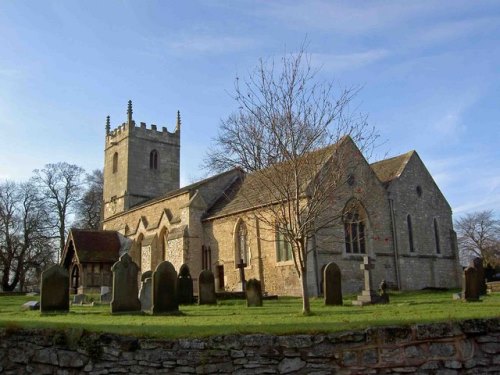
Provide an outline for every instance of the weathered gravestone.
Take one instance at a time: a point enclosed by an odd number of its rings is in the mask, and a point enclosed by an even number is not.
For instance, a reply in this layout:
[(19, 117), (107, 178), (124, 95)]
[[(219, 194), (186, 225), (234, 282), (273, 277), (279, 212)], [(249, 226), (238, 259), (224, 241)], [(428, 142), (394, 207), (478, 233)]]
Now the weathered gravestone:
[(389, 296), (387, 292), (387, 284), (385, 280), (383, 279), (379, 285), (379, 299), (378, 303), (384, 304), (389, 303)]
[(465, 300), (471, 302), (475, 301), (479, 301), (480, 292), (479, 279), (479, 273), (475, 267), (468, 267), (464, 270), (463, 277), (463, 290), (462, 295)]
[(113, 273), (113, 283), (112, 290), (113, 295), (111, 303), (111, 313), (124, 312), (133, 312), (141, 310), (141, 305), (138, 296), (138, 289), (137, 280), (139, 268), (136, 263), (134, 263), (128, 254), (125, 254), (120, 257), (120, 260), (113, 265), (111, 269)]
[(177, 296), (177, 273), (173, 265), (167, 261), (162, 261), (157, 267), (152, 277), (152, 294), (153, 298), (152, 303), (152, 313), (157, 314), (169, 312), (178, 311), (179, 307)]
[(179, 304), (192, 304), (194, 300), (193, 293), (193, 281), (190, 272), (189, 267), (184, 263), (180, 268), (178, 277), (177, 282), (177, 290), (178, 300)]
[(112, 299), (112, 292), (110, 287), (106, 286), (101, 286), (100, 301), (102, 303), (110, 303)]
[(469, 267), (474, 267), (477, 271), (478, 277), (477, 275), (478, 279), (479, 294), (482, 295), (486, 295), (487, 289), (486, 291), (485, 271), (483, 265), (483, 259), (479, 257), (476, 257), (470, 261)]
[(22, 311), (23, 310), (39, 310), (40, 306), (40, 303), (37, 301), (29, 301), (25, 303), (21, 306)]
[(59, 265), (54, 265), (42, 272), (41, 281), (41, 288), (40, 311), (43, 313), (53, 311), (69, 311), (69, 273), (65, 268)]
[(213, 272), (209, 270), (204, 270), (199, 274), (198, 283), (198, 302), (200, 305), (205, 304), (216, 304), (215, 281)]
[(329, 262), (326, 266), (324, 270), (323, 285), (324, 297), (324, 301), (325, 305), (342, 305), (343, 301), (342, 295), (341, 278), (341, 272), (339, 266), (333, 262)]
[(84, 294), (75, 294), (73, 298), (73, 304), (82, 304), (84, 303), (86, 299), (86, 295)]
[(147, 312), (151, 311), (152, 303), (152, 277), (148, 277), (150, 278), (147, 278), (141, 282), (141, 287), (139, 297), (141, 305), (141, 309), (142, 311)]
[(145, 281), (148, 278), (152, 278), (152, 276), (153, 272), (150, 270), (148, 271), (146, 271), (141, 274), (141, 282)]
[(262, 290), (261, 283), (259, 280), (252, 278), (246, 282), (246, 289), (247, 307), (260, 307), (263, 305)]

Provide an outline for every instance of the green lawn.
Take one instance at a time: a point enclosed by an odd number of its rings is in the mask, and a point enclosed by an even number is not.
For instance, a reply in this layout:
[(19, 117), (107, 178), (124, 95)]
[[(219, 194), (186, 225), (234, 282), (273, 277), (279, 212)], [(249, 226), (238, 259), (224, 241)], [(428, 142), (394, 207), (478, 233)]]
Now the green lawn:
[(284, 298), (277, 300), (264, 301), (264, 306), (260, 308), (247, 308), (244, 300), (224, 300), (213, 306), (181, 306), (179, 315), (171, 316), (129, 315), (130, 314), (111, 315), (109, 306), (72, 306), (68, 314), (52, 314), (42, 315), (37, 311), (22, 311), (20, 307), (24, 302), (38, 298), (23, 296), (0, 296), (0, 326), (12, 328), (28, 327), (45, 328), (79, 328), (94, 331), (136, 335), (174, 338), (179, 337), (200, 337), (214, 335), (242, 333), (267, 333), (282, 334), (331, 332), (365, 328), (369, 326), (403, 324), (457, 320), (463, 319), (500, 317), (500, 293), (482, 297), (481, 302), (473, 303), (466, 303), (452, 299), (452, 292), (430, 291), (400, 293), (396, 292), (390, 293), (391, 303), (387, 305), (375, 305), (362, 307), (350, 306), (350, 302), (356, 296), (350, 296), (344, 300), (345, 306), (323, 306), (322, 299), (312, 299), (312, 316), (301, 316), (301, 298)]

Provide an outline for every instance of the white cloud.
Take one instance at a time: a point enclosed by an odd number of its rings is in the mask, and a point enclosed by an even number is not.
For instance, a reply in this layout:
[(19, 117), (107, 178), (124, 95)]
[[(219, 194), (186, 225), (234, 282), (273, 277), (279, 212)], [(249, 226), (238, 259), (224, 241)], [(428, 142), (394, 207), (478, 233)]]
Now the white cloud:
[(238, 51), (245, 49), (254, 45), (255, 43), (252, 39), (248, 38), (229, 36), (195, 35), (197, 36), (189, 36), (178, 39), (174, 42), (169, 43), (170, 48), (179, 53), (190, 53), (188, 52), (200, 53), (217, 54)]
[(384, 59), (389, 55), (389, 51), (382, 49), (375, 49), (361, 52), (346, 54), (325, 54), (315, 53), (311, 54), (311, 63), (315, 66), (319, 67), (324, 71), (331, 72), (335, 72), (356, 69), (366, 65), (368, 65)]

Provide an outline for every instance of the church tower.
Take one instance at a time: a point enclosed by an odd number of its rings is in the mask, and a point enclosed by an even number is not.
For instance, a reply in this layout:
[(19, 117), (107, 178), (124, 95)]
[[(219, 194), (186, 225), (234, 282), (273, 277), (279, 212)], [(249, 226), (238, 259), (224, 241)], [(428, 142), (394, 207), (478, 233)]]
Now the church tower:
[(177, 123), (174, 132), (169, 132), (165, 126), (160, 131), (155, 124), (148, 128), (141, 122), (138, 127), (133, 119), (132, 101), (128, 101), (127, 121), (112, 131), (110, 127), (110, 116), (107, 117), (106, 125), (105, 155), (103, 196), (104, 204), (104, 219), (127, 210), (136, 205), (179, 188), (180, 180), (180, 112), (177, 113)]

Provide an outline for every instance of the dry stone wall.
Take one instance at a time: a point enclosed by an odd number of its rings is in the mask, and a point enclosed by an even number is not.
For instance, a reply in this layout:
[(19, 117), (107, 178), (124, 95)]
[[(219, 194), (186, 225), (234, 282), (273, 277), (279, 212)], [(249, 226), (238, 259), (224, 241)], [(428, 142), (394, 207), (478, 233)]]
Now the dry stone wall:
[(77, 329), (63, 331), (0, 329), (0, 374), (111, 374), (120, 373), (143, 374), (185, 373), (189, 374), (222, 373), (251, 374), (259, 373), (276, 374), (396, 374), (409, 373), (432, 374), (480, 374), (500, 372), (500, 319), (469, 320), (456, 323), (422, 324), (410, 326), (397, 326), (328, 334), (279, 336), (262, 334), (215, 336), (203, 339), (178, 339), (174, 340), (138, 338), (106, 334), (88, 333)]

